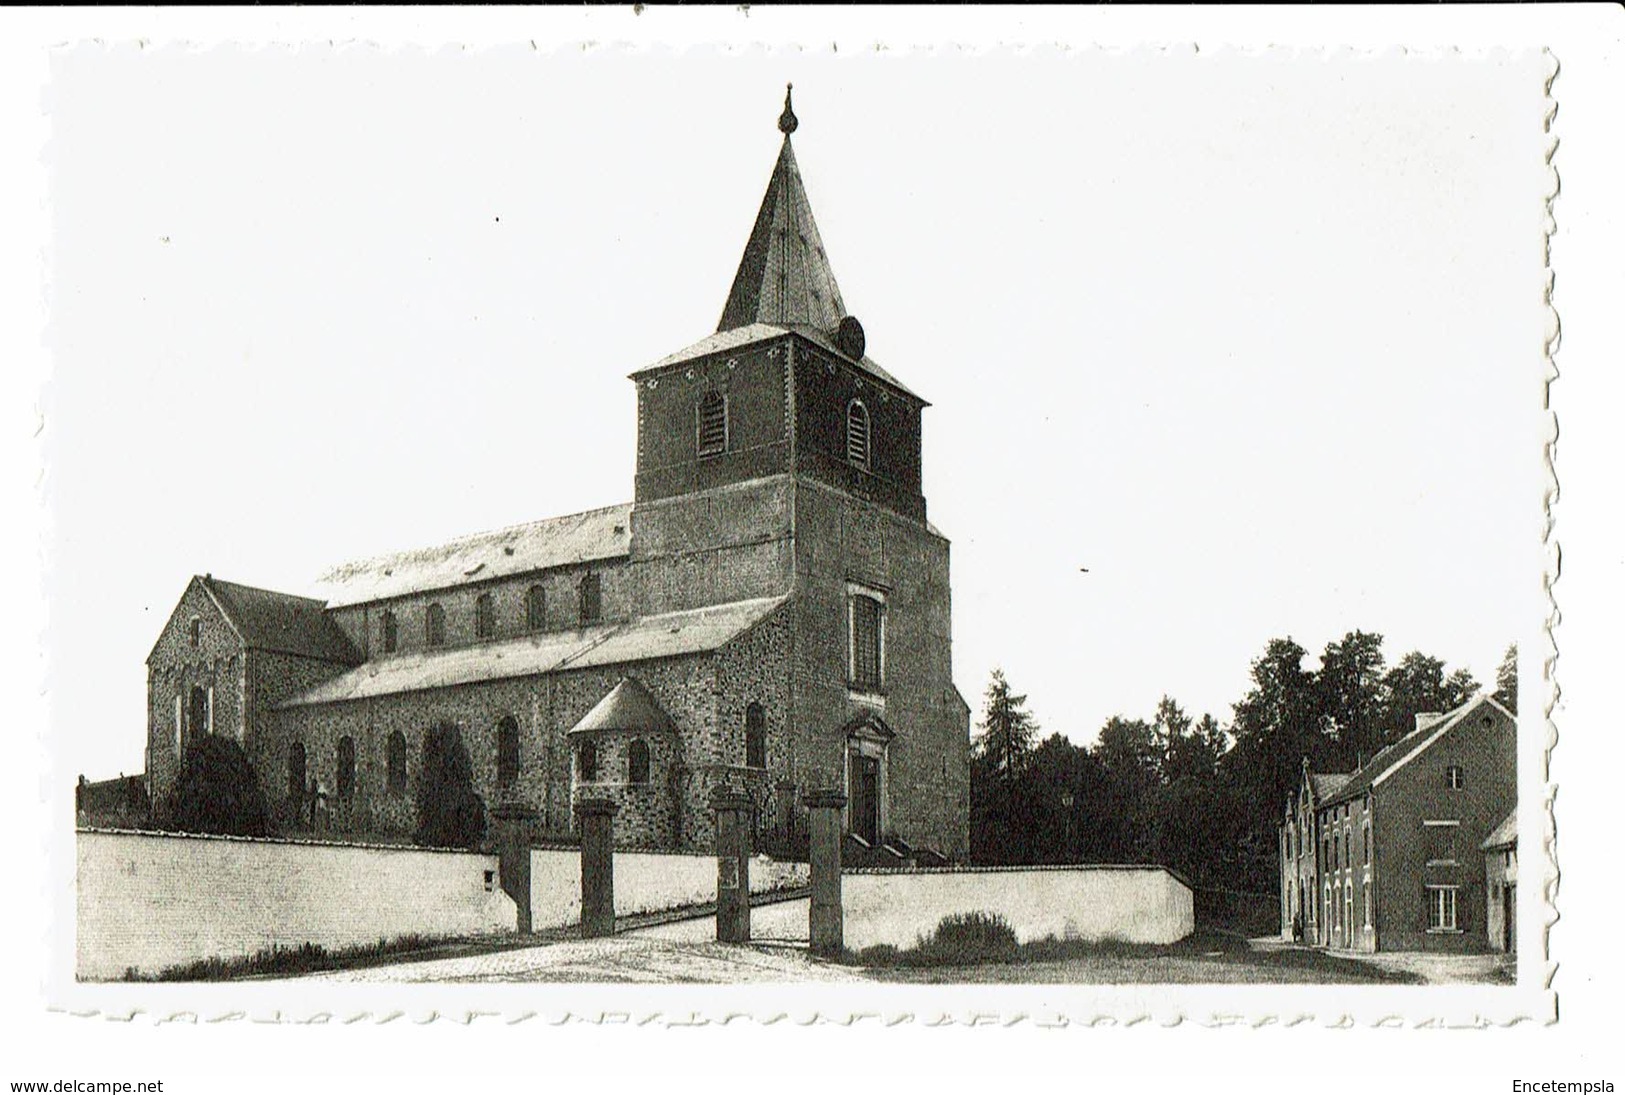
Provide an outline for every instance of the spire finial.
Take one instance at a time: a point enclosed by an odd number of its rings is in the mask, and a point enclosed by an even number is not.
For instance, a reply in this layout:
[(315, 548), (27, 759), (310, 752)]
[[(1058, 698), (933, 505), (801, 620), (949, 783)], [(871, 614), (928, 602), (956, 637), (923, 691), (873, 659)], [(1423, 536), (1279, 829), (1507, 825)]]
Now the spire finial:
[(787, 136), (791, 134), (798, 128), (799, 122), (792, 109), (791, 96), (793, 84), (787, 82), (784, 109), (778, 120), (778, 128)]

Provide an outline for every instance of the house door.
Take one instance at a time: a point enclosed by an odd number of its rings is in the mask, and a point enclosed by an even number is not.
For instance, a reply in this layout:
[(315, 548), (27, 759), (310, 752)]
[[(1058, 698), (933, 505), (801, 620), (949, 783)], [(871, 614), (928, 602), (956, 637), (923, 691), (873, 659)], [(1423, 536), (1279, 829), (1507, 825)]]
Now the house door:
[(1503, 951), (1510, 954), (1515, 953), (1516, 945), (1516, 907), (1515, 896), (1516, 888), (1515, 884), (1508, 884), (1502, 887), (1503, 912), (1502, 935)]
[(873, 845), (877, 845), (880, 830), (879, 817), (879, 759), (853, 754), (851, 758), (850, 803), (850, 830)]

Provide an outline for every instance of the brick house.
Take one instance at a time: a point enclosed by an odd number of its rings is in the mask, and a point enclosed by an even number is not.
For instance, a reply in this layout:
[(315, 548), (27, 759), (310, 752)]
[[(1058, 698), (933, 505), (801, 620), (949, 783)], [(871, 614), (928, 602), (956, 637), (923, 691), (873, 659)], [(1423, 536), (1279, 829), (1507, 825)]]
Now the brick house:
[(863, 327), (846, 311), (815, 224), (789, 136), (798, 124), (786, 98), (781, 150), (715, 334), (631, 374), (637, 393), (638, 439), (633, 501), (339, 566), (320, 579), (316, 601), (199, 577), (189, 585), (149, 658), (149, 767), (155, 802), (172, 789), (185, 743), (200, 733), (230, 733), (245, 745), (284, 830), (310, 825), (315, 789), (331, 832), (408, 835), (414, 827), (413, 783), (424, 736), (432, 725), (455, 724), (472, 757), (476, 790), (487, 804), (529, 811), (542, 834), (571, 833), (574, 803), (584, 795), (616, 799), (618, 844), (705, 851), (712, 840), (706, 801), (714, 787), (740, 788), (754, 798), (761, 842), (793, 847), (804, 832), (803, 794), (832, 787), (848, 793), (847, 830), (868, 844), (890, 841), (961, 857), (968, 848), (968, 708), (952, 682), (948, 540), (927, 521), (921, 482), (923, 400), (865, 354)]
[(1335, 949), (1368, 950), (1477, 951), (1485, 947), (1486, 925), (1477, 920), (1487, 901), (1480, 846), (1514, 807), (1516, 795), (1515, 717), (1491, 697), (1481, 693), (1450, 713), (1417, 715), (1415, 729), (1351, 773), (1316, 773), (1305, 760), (1299, 787), (1286, 803), (1278, 839), (1283, 937)]

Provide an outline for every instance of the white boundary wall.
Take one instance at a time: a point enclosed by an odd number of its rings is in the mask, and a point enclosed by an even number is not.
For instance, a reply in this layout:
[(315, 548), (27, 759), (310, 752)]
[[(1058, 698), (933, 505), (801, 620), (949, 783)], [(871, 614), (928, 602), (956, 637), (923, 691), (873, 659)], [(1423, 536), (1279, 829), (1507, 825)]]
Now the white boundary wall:
[(1184, 939), (1194, 928), (1193, 895), (1188, 886), (1162, 867), (1081, 866), (1052, 868), (906, 869), (860, 869), (842, 873), (842, 898), (845, 946), (853, 951), (884, 943), (906, 948), (932, 933), (942, 918), (954, 914), (995, 913), (1005, 917), (1023, 943), (1054, 936), (1059, 939), (1164, 944)]
[[(716, 898), (717, 862), (714, 856), (677, 853), (617, 851), (614, 855), (614, 894), (616, 915), (621, 916), (662, 911), (713, 902)], [(537, 931), (573, 925), (580, 920), (580, 854), (576, 849), (538, 848), (531, 852), (532, 928)], [(756, 893), (808, 885), (808, 866), (757, 856), (750, 863), (750, 890)]]
[(374, 943), (411, 934), (430, 936), (512, 932), (516, 924), (515, 904), (496, 884), (497, 856), (457, 851), (202, 836), (83, 830), (77, 832), (77, 975), (82, 979), (118, 979), (131, 967), (148, 974), (203, 958), (247, 956), (272, 945), (295, 947), (308, 942), (331, 949)]

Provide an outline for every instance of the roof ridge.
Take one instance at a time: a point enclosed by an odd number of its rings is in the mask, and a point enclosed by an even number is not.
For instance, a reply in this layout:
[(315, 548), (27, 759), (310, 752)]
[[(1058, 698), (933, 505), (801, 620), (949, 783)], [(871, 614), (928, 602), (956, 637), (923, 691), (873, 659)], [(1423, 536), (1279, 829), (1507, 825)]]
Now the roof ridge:
[(499, 537), (506, 533), (515, 533), (548, 524), (605, 513), (619, 509), (631, 510), (635, 503), (628, 501), (499, 527), (413, 547), (382, 552), (345, 561), (330, 568), (323, 574), (324, 578), (347, 568), (359, 567), (392, 559), (410, 556), (416, 553), (437, 551), (458, 546), (473, 544), (485, 539)]
[(209, 585), (224, 585), (259, 593), (312, 603), (318, 606), (325, 606), (325, 602), (321, 598), (317, 598), (262, 586), (258, 586), (216, 577), (211, 574), (195, 575), (199, 581)]

